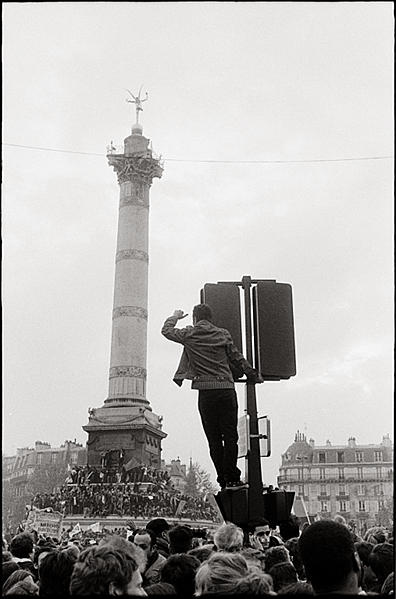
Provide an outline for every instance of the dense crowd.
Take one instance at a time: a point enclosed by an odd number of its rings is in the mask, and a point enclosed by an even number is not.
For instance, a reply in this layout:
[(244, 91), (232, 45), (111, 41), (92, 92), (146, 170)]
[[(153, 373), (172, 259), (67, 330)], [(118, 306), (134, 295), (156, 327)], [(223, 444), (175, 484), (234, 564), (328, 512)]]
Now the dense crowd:
[(125, 466), (119, 458), (117, 467), (108, 467), (106, 464), (99, 468), (87, 466), (82, 467), (76, 466), (71, 467), (65, 482), (71, 484), (112, 483), (152, 483), (155, 487), (162, 488), (171, 488), (171, 478), (169, 472), (166, 470), (157, 469), (153, 467), (142, 465), (131, 467)]
[(242, 531), (236, 524), (226, 523), (218, 526), (211, 535), (184, 525), (171, 526), (164, 518), (156, 518), (148, 522), (145, 528), (107, 532), (96, 535), (91, 532), (80, 532), (77, 536), (64, 533), (61, 539), (41, 538), (25, 532), (10, 539), (9, 546), (3, 538), (2, 575), (2, 595), (27, 594), (43, 596), (88, 595), (94, 594), (109, 595), (121, 594), (142, 596), (157, 595), (175, 595), (181, 598), (205, 595), (249, 594), (253, 595), (322, 594), (394, 594), (394, 534), (383, 528), (371, 528), (362, 539), (352, 532), (341, 518), (322, 520), (301, 526), (296, 516), (290, 516), (289, 520), (274, 528), (263, 518), (251, 524), (250, 530)]
[(104, 517), (112, 515), (120, 516), (127, 516), (138, 519), (149, 519), (156, 516), (167, 517), (178, 517), (192, 520), (205, 519), (211, 521), (216, 521), (217, 512), (206, 499), (190, 496), (161, 489), (152, 489), (150, 484), (138, 482), (132, 483), (86, 483), (64, 485), (58, 492), (49, 494), (36, 494), (31, 501), (32, 508), (41, 509), (50, 508), (65, 515), (81, 516), (85, 518), (92, 517)]

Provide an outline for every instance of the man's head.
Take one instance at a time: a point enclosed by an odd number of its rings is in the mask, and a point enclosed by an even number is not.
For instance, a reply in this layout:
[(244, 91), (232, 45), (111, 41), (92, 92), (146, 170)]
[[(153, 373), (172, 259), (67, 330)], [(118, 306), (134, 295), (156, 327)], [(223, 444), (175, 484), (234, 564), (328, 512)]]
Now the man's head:
[(232, 552), (237, 552), (241, 550), (243, 545), (243, 532), (241, 528), (230, 522), (221, 525), (216, 531), (214, 535), (214, 542), (216, 546), (219, 551)]
[(261, 546), (264, 551), (269, 547), (270, 535), (271, 532), (269, 522), (264, 518), (260, 518), (254, 523), (253, 534), (255, 538), (259, 541)]
[(133, 557), (131, 551), (121, 549), (121, 544), (117, 548), (107, 542), (97, 546), (93, 546), (82, 552), (74, 567), (70, 585), (70, 595), (90, 595), (94, 594), (111, 595), (123, 594), (128, 595), (138, 595), (145, 596), (146, 594), (142, 587), (142, 579), (138, 562)]
[(197, 558), (183, 553), (183, 554), (172, 554), (163, 565), (161, 571), (161, 581), (171, 584), (175, 589), (178, 595), (182, 597), (189, 597), (193, 596), (195, 588), (195, 576), (197, 571), (201, 564)]
[(193, 534), (191, 528), (187, 526), (183, 525), (177, 525), (169, 530), (170, 550), (170, 554), (182, 553), (186, 553), (192, 549), (192, 544)]
[(279, 532), (281, 537), (284, 542), (288, 540), (299, 536), (299, 528), (300, 522), (298, 517), (290, 513), (288, 520), (282, 521), (279, 525)]
[(200, 321), (203, 320), (212, 321), (212, 311), (208, 304), (197, 304), (193, 309), (193, 314), (192, 312), (193, 320), (193, 324), (195, 324)]
[(359, 579), (361, 568), (359, 558), (354, 546), (352, 534), (346, 526), (330, 520), (322, 520), (314, 523), (305, 528), (300, 537), (298, 543), (307, 578), (316, 593), (323, 593), (340, 592), (357, 594), (359, 585)]
[(153, 552), (156, 545), (156, 535), (152, 530), (148, 529), (141, 529), (136, 530), (133, 537), (133, 542), (136, 546), (140, 547), (146, 556), (147, 560)]
[(389, 543), (383, 542), (385, 543), (380, 543), (374, 546), (373, 549), (368, 558), (369, 565), (380, 583), (382, 584), (390, 573), (394, 570), (394, 547)]
[(27, 558), (32, 559), (33, 555), (33, 544), (34, 544), (32, 535), (29, 533), (20, 533), (15, 536), (11, 541), (10, 546), (10, 550), (14, 557), (20, 558)]
[(74, 565), (77, 560), (77, 556), (72, 554), (66, 550), (54, 550), (44, 554), (40, 560), (38, 569), (40, 585), (40, 595), (53, 596), (59, 594), (68, 595), (71, 576), (73, 571)]
[(265, 554), (265, 571), (268, 572), (275, 564), (285, 562), (291, 562), (289, 552), (285, 546), (278, 546), (276, 547), (272, 547), (267, 550)]

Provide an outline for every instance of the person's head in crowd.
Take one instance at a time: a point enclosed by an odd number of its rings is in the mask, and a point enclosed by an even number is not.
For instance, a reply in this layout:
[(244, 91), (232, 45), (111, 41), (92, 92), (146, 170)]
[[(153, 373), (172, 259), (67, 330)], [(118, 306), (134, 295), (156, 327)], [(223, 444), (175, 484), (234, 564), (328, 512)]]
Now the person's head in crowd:
[(191, 555), (199, 560), (200, 562), (201, 563), (209, 558), (209, 556), (213, 553), (214, 549), (213, 545), (211, 544), (208, 544), (197, 547), (188, 551), (188, 555)]
[(283, 595), (315, 595), (311, 584), (307, 582), (302, 581), (298, 581), (282, 588), (281, 593)]
[(394, 594), (394, 572), (391, 572), (386, 578), (381, 587), (380, 592), (381, 595), (389, 595)]
[[(121, 547), (121, 543), (117, 542), (112, 544), (106, 543), (86, 549), (80, 555), (78, 560), (75, 564), (70, 583), (70, 595), (90, 595), (94, 594), (105, 595), (115, 595), (119, 594), (145, 596), (146, 594), (142, 587), (142, 577), (137, 560), (132, 557), (133, 552)], [(125, 540), (132, 548), (134, 546)], [(136, 553), (139, 548), (135, 548)]]
[(394, 546), (388, 543), (379, 543), (373, 547), (373, 549), (368, 558), (370, 568), (371, 568), (377, 578), (379, 584), (381, 587), (387, 577), (394, 569)]
[(157, 540), (157, 549), (159, 553), (166, 557), (169, 555), (169, 537), (168, 533), (170, 526), (168, 522), (163, 518), (155, 518), (146, 524), (146, 529), (152, 530), (156, 536)]
[(202, 320), (206, 320), (210, 322), (212, 322), (212, 311), (209, 305), (205, 304), (199, 304), (195, 306), (194, 306), (192, 315), (193, 319), (193, 323), (194, 325), (200, 321)]
[(242, 549), (244, 536), (242, 529), (231, 522), (227, 522), (219, 526), (214, 535), (214, 542), (216, 547), (218, 551), (229, 552), (237, 552)]
[(197, 571), (201, 564), (199, 560), (193, 556), (185, 553), (180, 554), (171, 554), (163, 565), (161, 571), (161, 581), (172, 585), (176, 591), (177, 595), (181, 597), (192, 597), (195, 590), (195, 576)]
[(258, 518), (252, 525), (252, 531), (254, 540), (258, 543), (260, 548), (264, 551), (268, 549), (270, 545), (270, 539), (271, 531), (269, 523), (265, 518)]
[(274, 591), (272, 578), (267, 574), (263, 572), (258, 568), (251, 568), (247, 575), (239, 581), (235, 583), (232, 593), (238, 595), (277, 595)]
[(364, 541), (367, 541), (373, 544), (373, 545), (386, 542), (386, 535), (383, 528), (376, 526), (378, 527), (372, 527), (367, 530), (363, 538)]
[(282, 521), (279, 525), (279, 533), (284, 543), (289, 539), (298, 537), (300, 532), (300, 521), (298, 517), (293, 514), (290, 514), (288, 520)]
[(18, 564), (14, 561), (10, 560), (2, 563), (2, 585), (3, 585), (10, 575), (17, 570), (21, 570)]
[(155, 533), (150, 529), (146, 529), (140, 528), (135, 531), (133, 535), (132, 542), (142, 550), (145, 555), (147, 560), (149, 559), (156, 547), (156, 543), (157, 539)]
[(38, 542), (38, 543), (34, 551), (33, 557), (33, 561), (36, 567), (38, 568), (40, 562), (43, 557), (52, 551), (56, 550), (56, 546), (54, 543), (46, 541), (47, 540), (43, 539)]
[(9, 549), (14, 557), (21, 559), (28, 559), (32, 560), (33, 556), (33, 548), (34, 544), (33, 537), (30, 533), (23, 532), (25, 533), (20, 533), (13, 537), (11, 541)]
[(276, 562), (267, 572), (271, 577), (273, 581), (274, 591), (277, 593), (282, 593), (282, 590), (285, 586), (296, 583), (298, 580), (297, 573), (293, 565), (290, 561)]
[(26, 582), (23, 586), (27, 591), (30, 587), (31, 591), (27, 594), (37, 594), (38, 590), (38, 586), (34, 582), (31, 572), (29, 570), (19, 569), (10, 574), (10, 575), (5, 582), (2, 587), (2, 594), (5, 595), (9, 594), (12, 589), (14, 594), (20, 593), (15, 590), (15, 585), (16, 585), (22, 582)]
[(270, 570), (275, 564), (283, 562), (290, 562), (290, 557), (289, 552), (285, 546), (277, 546), (268, 549), (265, 553), (264, 559), (265, 565), (265, 571), (269, 572)]
[(289, 553), (290, 559), (294, 566), (297, 572), (297, 574), (300, 580), (305, 579), (305, 573), (304, 566), (302, 561), (298, 543), (298, 539), (299, 538), (295, 537), (290, 539), (285, 542), (285, 546)]
[(356, 542), (354, 543), (355, 549), (358, 553), (360, 560), (363, 565), (367, 566), (369, 565), (368, 558), (370, 554), (374, 547), (374, 545), (373, 544), (366, 541), (359, 541), (361, 542)]
[(166, 595), (177, 595), (175, 588), (171, 584), (164, 582), (158, 582), (160, 583), (155, 583), (145, 588), (146, 593), (148, 596), (153, 595), (157, 596)]
[(336, 592), (350, 594), (358, 594), (359, 584), (361, 572), (361, 567), (359, 557), (355, 549), (352, 535), (348, 528), (331, 520), (321, 520), (314, 523), (305, 528), (300, 537), (298, 543), (307, 578), (316, 593), (329, 593)]
[(72, 554), (66, 550), (54, 550), (44, 555), (40, 561), (38, 570), (40, 590), (39, 592), (40, 596), (55, 596), (60, 593), (66, 595), (69, 593), (70, 579), (78, 556)]
[(246, 580), (253, 585), (251, 574), (261, 580), (266, 575), (258, 568), (249, 566), (245, 558), (236, 552), (228, 553), (220, 551), (221, 552), (214, 552), (207, 561), (203, 562), (197, 571), (195, 580), (196, 596), (208, 594), (230, 594), (234, 593), (236, 585), (241, 583)]
[(189, 526), (181, 525), (176, 525), (169, 530), (169, 554), (186, 553), (192, 549), (192, 544), (193, 534), (191, 529)]
[(337, 513), (334, 517), (334, 522), (336, 522), (345, 526), (347, 526), (346, 520), (345, 519), (342, 515), (338, 514)]

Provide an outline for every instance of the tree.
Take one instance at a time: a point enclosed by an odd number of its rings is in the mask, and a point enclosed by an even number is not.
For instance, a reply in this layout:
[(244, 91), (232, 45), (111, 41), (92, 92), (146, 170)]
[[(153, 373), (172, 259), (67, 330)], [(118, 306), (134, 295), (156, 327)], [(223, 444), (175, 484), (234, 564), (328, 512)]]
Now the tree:
[(379, 526), (383, 526), (391, 530), (393, 525), (394, 510), (393, 507), (393, 498), (387, 497), (376, 515), (376, 521)]
[(192, 464), (192, 460), (190, 460), (190, 466), (186, 478), (187, 483), (185, 489), (185, 494), (194, 497), (201, 497), (208, 494), (212, 494), (216, 492), (216, 489), (210, 479), (210, 475), (197, 463)]

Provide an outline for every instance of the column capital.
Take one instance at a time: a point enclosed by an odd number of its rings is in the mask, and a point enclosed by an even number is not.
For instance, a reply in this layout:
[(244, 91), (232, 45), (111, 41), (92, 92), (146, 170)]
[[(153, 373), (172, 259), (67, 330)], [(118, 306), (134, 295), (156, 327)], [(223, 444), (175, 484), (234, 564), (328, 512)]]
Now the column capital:
[(118, 182), (120, 184), (129, 181), (134, 181), (139, 180), (150, 185), (154, 177), (161, 178), (163, 169), (160, 163), (160, 160), (153, 157), (151, 151), (147, 151), (147, 153), (139, 155), (127, 156), (124, 154), (108, 154), (107, 156), (109, 164), (117, 174)]

